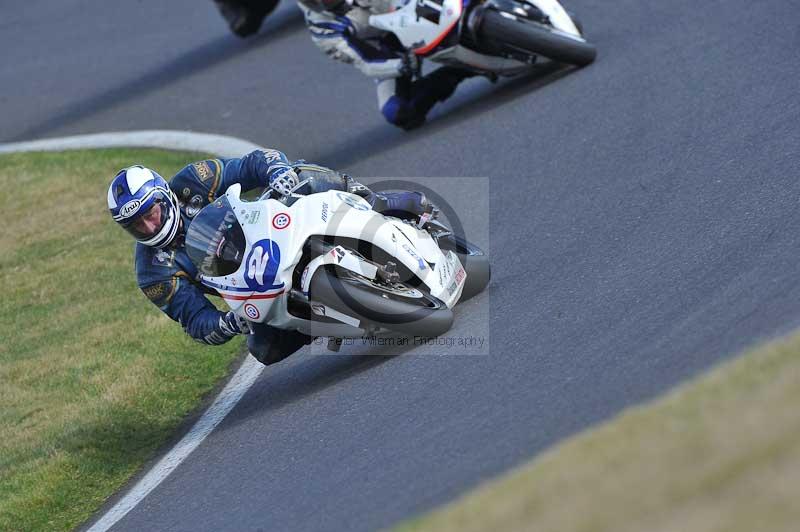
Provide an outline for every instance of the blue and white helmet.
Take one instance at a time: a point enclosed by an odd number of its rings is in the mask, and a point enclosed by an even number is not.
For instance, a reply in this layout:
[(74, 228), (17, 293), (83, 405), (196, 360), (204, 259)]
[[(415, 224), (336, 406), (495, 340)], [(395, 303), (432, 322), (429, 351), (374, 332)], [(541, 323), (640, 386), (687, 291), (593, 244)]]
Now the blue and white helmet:
[[(147, 246), (162, 248), (170, 244), (177, 234), (180, 224), (180, 213), (177, 199), (166, 181), (156, 172), (138, 164), (121, 170), (113, 179), (108, 190), (108, 206), (114, 220), (133, 236), (138, 241)], [(148, 224), (143, 223), (145, 217), (149, 220)]]

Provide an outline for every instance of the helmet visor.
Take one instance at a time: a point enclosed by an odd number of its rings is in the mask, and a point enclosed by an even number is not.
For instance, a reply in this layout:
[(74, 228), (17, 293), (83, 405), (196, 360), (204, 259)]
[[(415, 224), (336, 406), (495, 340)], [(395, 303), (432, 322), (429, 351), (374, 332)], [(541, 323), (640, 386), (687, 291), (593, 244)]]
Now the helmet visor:
[(237, 271), (243, 260), (243, 255), (246, 245), (246, 241), (243, 231), (227, 198), (223, 196), (202, 209), (195, 217), (189, 225), (185, 242), (187, 254), (191, 260), (203, 275), (212, 277), (229, 275)]
[(147, 240), (158, 234), (169, 222), (172, 215), (172, 211), (168, 200), (160, 190), (154, 193), (154, 199), (150, 207), (141, 214), (123, 225), (124, 229), (134, 236), (135, 240), (142, 241)]

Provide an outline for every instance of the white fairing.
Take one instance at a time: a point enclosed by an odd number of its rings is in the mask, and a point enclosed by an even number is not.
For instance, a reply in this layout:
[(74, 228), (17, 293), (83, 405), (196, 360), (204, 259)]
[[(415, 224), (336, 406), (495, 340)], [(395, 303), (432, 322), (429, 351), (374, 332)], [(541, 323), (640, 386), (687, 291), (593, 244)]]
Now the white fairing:
[[(331, 235), (365, 240), (382, 249), (417, 275), (432, 294), (451, 308), (459, 300), (466, 278), (466, 273), (457, 256), (451, 252), (445, 255), (428, 233), (397, 220), (375, 212), (363, 198), (342, 191), (331, 191), (301, 197), (290, 208), (275, 200), (245, 201), (240, 199), (240, 185), (232, 185), (225, 194), (244, 232), (246, 243), (243, 263), (232, 275), (202, 278), (203, 283), (216, 289), (233, 311), (253, 322), (265, 322), (276, 327), (309, 331), (311, 323), (289, 314), (287, 310), (288, 294), (292, 288), (293, 274), (300, 259), (306, 242), (312, 235)], [(348, 253), (341, 257), (329, 252), (314, 260), (314, 265), (335, 263), (369, 278), (375, 278), (375, 266), (354, 254)], [(322, 332), (318, 323), (313, 325), (314, 334), (340, 336), (356, 334), (358, 329), (344, 319), (342, 325)], [(307, 267), (300, 284), (308, 285), (310, 277)]]
[[(446, 0), (442, 3), (438, 3), (431, 0), (410, 1), (398, 10), (388, 13), (370, 16), (369, 21), (370, 25), (394, 33), (406, 48), (417, 51), (423, 51), (433, 45), (457, 23), (462, 13), (462, 0)], [(427, 14), (428, 18), (418, 15), (418, 11)]]
[[(444, 0), (442, 4), (432, 0), (416, 0), (408, 2), (394, 11), (370, 16), (369, 23), (373, 27), (394, 33), (405, 48), (422, 55), (430, 53), (458, 22), (463, 12), (462, 0)], [(438, 50), (428, 58), (437, 62), (470, 67), (474, 69), (504, 75), (516, 75), (530, 68), (529, 64), (514, 60), (479, 53), (460, 45)], [(568, 36), (583, 40), (580, 32), (564, 8), (555, 0), (522, 0), (534, 5), (548, 17), (554, 29)]]
[(564, 8), (555, 0), (525, 0), (529, 3), (540, 9), (544, 14), (548, 16), (553, 27), (565, 33), (575, 36), (581, 36), (580, 32)]
[(428, 57), (430, 59), (439, 63), (457, 66), (468, 66), (474, 69), (512, 76), (530, 70), (530, 64), (512, 59), (482, 54), (462, 46), (453, 46), (436, 52)]

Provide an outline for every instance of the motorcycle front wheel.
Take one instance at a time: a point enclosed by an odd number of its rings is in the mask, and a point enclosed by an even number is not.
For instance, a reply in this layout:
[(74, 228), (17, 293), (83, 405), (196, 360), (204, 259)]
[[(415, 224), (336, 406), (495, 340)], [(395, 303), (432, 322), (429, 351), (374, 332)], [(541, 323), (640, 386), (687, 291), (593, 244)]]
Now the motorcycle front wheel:
[(455, 252), (465, 269), (467, 276), (460, 301), (464, 301), (476, 295), (484, 290), (490, 281), (491, 275), (491, 268), (488, 257), (483, 250), (459, 236), (452, 235), (438, 239), (438, 244), (441, 250), (445, 251), (449, 250)]
[(375, 281), (341, 268), (329, 267), (317, 270), (309, 285), (309, 299), (323, 304), (349, 316), (355, 317), (370, 324), (396, 332), (418, 336), (429, 337), (439, 336), (451, 328), (454, 319), (453, 312), (442, 301), (419, 289), (400, 283), (385, 283)]
[(488, 8), (483, 14), (478, 31), (479, 38), (509, 46), (515, 49), (546, 57), (561, 62), (579, 66), (585, 66), (593, 62), (596, 57), (596, 48), (588, 42), (562, 34), (543, 24), (533, 21), (516, 17)]

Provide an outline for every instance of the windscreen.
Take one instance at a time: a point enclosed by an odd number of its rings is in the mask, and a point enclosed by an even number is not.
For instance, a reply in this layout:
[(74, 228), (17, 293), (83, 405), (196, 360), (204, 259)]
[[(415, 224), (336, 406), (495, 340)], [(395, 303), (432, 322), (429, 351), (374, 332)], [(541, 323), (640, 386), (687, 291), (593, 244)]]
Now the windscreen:
[(188, 255), (203, 276), (213, 277), (233, 274), (239, 267), (243, 259), (246, 244), (244, 234), (226, 197), (223, 196), (203, 208), (190, 223), (186, 236), (186, 250)]

